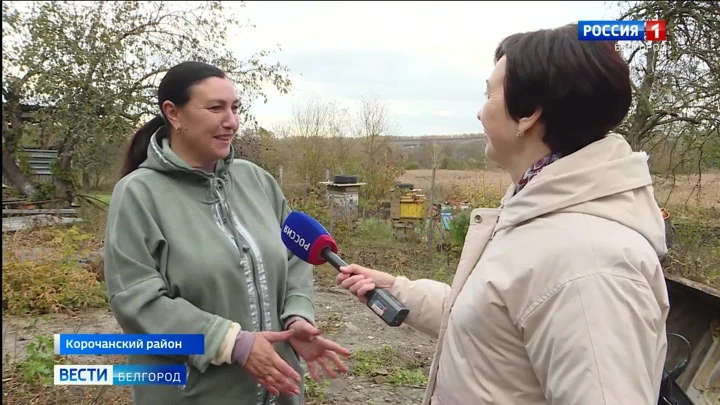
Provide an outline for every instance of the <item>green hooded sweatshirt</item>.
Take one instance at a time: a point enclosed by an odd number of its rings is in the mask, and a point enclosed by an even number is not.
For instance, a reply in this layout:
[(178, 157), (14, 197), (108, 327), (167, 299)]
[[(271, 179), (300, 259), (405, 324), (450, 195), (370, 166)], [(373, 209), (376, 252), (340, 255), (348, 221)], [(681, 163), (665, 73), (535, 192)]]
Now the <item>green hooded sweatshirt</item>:
[[(225, 159), (217, 162), (214, 174), (191, 168), (170, 149), (168, 138), (159, 138), (156, 132), (151, 139), (147, 159), (138, 169), (121, 179), (115, 186), (109, 210), (104, 249), (106, 283), (113, 313), (125, 333), (171, 334), (176, 333), (203, 334), (205, 338), (205, 354), (186, 356), (129, 355), (129, 364), (188, 364), (187, 385), (133, 386), (134, 403), (138, 405), (163, 404), (253, 405), (260, 404), (297, 405), (302, 403), (302, 395), (273, 397), (241, 366), (229, 364), (234, 338), (240, 329), (255, 331), (280, 331), (285, 320), (292, 316), (300, 316), (315, 324), (314, 316), (312, 266), (289, 253), (281, 239), (281, 224), (290, 211), (280, 187), (270, 174), (250, 162), (232, 158), (232, 153)], [(303, 372), (300, 360), (288, 342), (274, 345), (280, 356), (302, 376)]]

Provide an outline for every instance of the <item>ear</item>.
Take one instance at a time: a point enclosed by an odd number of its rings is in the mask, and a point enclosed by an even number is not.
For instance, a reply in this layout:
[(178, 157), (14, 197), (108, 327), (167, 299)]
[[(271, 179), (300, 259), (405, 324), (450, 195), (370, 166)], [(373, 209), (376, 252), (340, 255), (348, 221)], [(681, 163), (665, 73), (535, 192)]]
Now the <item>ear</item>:
[(523, 134), (529, 132), (533, 127), (538, 122), (540, 118), (542, 113), (542, 108), (538, 107), (533, 114), (527, 117), (520, 118), (518, 122), (518, 129), (519, 133)]
[(180, 112), (178, 108), (171, 101), (167, 100), (163, 102), (161, 107), (164, 114), (168, 122), (172, 128), (179, 128), (180, 124), (179, 114)]

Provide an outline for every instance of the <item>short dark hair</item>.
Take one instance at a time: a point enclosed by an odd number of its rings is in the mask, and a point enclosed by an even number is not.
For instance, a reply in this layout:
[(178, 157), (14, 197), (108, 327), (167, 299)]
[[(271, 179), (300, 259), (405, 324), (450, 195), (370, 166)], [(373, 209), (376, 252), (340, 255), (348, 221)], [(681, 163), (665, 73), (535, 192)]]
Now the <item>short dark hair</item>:
[[(192, 61), (188, 61), (176, 65), (168, 70), (159, 85), (157, 94), (160, 113), (140, 128), (133, 136), (127, 150), (121, 174), (122, 178), (137, 169), (147, 158), (147, 151), (152, 135), (159, 129), (166, 125), (167, 120), (162, 111), (162, 105), (167, 99), (180, 108), (190, 100), (189, 88), (208, 78), (213, 77), (226, 78), (225, 73), (220, 69), (207, 63)], [(166, 128), (161, 135), (166, 136), (168, 132)]]
[(515, 34), (503, 39), (496, 49), (494, 57), (495, 64), (505, 55), (506, 63), (504, 95), (508, 113), (515, 120), (531, 115), (539, 106), (542, 110), (541, 119), (546, 129), (544, 141), (554, 153), (570, 154), (602, 138), (619, 125), (628, 112), (632, 98), (632, 91), (628, 65), (616, 49), (613, 41), (578, 41), (578, 24), (570, 24), (562, 27)]

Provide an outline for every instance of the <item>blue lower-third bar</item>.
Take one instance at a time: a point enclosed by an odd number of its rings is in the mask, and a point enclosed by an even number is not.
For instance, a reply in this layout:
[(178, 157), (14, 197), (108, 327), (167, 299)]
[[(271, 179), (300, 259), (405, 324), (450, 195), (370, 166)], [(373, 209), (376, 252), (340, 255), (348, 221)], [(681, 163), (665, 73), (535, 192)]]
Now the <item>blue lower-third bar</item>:
[(55, 354), (62, 355), (186, 355), (200, 355), (204, 353), (204, 335), (200, 334), (55, 334), (54, 339)]
[(137, 385), (185, 385), (187, 380), (187, 365), (54, 365), (54, 385), (118, 385), (122, 386)]

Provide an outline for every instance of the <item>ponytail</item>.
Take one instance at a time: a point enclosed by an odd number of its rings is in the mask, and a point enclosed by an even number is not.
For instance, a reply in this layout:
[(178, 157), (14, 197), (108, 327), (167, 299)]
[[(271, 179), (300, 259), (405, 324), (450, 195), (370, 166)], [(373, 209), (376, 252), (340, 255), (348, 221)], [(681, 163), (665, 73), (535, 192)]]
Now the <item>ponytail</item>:
[(121, 173), (121, 178), (126, 176), (138, 168), (147, 158), (147, 151), (153, 134), (165, 124), (165, 122), (161, 115), (157, 115), (151, 120), (142, 126), (134, 135), (130, 143), (125, 156), (123, 167)]

